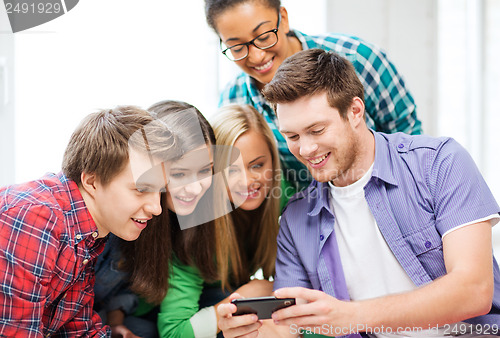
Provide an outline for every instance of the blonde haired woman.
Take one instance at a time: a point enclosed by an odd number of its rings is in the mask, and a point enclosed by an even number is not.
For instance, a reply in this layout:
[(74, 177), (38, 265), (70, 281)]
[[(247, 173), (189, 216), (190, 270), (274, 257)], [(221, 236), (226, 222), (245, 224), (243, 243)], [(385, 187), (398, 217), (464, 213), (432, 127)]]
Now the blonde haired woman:
[(282, 196), (279, 156), (273, 134), (262, 116), (250, 105), (234, 105), (223, 106), (211, 121), (215, 133), (217, 145), (232, 146), (239, 150), (241, 160), (228, 164), (229, 157), (219, 159), (218, 163), (228, 166), (226, 170), (231, 202), (237, 207), (231, 214), (230, 220), (238, 241), (238, 250), (234, 255), (240, 260), (239, 273), (243, 278), (248, 278), (261, 268), (265, 279), (273, 275), (276, 255), (276, 238), (278, 231), (278, 219), (280, 212), (280, 200)]

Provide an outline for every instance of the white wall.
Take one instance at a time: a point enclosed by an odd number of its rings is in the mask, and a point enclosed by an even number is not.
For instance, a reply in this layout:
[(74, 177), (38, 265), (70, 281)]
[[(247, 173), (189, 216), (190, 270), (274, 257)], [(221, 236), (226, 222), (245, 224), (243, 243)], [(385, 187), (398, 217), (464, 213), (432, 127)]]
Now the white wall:
[(412, 93), (417, 104), (418, 116), (422, 122), (424, 133), (431, 135), (436, 135), (437, 96), (437, 73), (436, 69), (437, 51), (437, 0), (327, 0), (327, 31), (351, 34), (362, 38), (369, 42), (377, 45), (387, 52), (389, 59), (393, 62), (405, 81), (405, 83)]
[(0, 10), (0, 186), (13, 182), (15, 177), (14, 168), (15, 157), (14, 144), (14, 51), (14, 38), (11, 33), (11, 28), (9, 24), (6, 11)]
[(16, 131), (16, 182), (34, 179), (48, 171), (59, 171), (65, 146), (73, 130), (84, 116), (99, 109), (125, 104), (132, 104), (144, 107), (163, 99), (178, 99), (194, 104), (203, 112), (214, 109), (217, 98), (217, 70), (215, 66), (217, 57), (216, 37), (206, 26), (202, 1), (177, 1), (143, 0), (139, 2), (132, 0), (86, 0), (79, 2), (77, 6), (62, 17), (24, 32), (16, 33)]

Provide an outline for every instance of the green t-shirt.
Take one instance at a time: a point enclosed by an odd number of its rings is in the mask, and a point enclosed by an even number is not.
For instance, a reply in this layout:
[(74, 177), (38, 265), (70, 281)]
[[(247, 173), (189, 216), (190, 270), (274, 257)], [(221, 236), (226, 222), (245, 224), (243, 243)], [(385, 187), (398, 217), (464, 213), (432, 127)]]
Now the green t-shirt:
[[(160, 337), (190, 337), (194, 338), (194, 333), (191, 325), (190, 318), (199, 311), (199, 307), (198, 303), (203, 290), (204, 281), (197, 268), (183, 264), (176, 259), (172, 260), (169, 282), (169, 288), (166, 296), (160, 305), (157, 324)], [(140, 316), (152, 310), (153, 306), (141, 299), (138, 307), (134, 315)]]

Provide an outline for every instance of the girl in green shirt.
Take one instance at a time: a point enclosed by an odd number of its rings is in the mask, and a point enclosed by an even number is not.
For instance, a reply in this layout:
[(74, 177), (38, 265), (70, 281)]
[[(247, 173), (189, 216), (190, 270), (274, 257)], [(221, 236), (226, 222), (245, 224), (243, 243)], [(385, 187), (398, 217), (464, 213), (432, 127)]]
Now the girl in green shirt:
[[(179, 139), (186, 154), (170, 166), (167, 190), (163, 197), (164, 212), (149, 225), (134, 243), (124, 243), (125, 267), (130, 276), (130, 288), (145, 300), (139, 310), (143, 311), (159, 303), (158, 326), (160, 337), (213, 337), (218, 333), (216, 307), (223, 302), (227, 302), (229, 293), (235, 291), (246, 297), (271, 295), (273, 283), (267, 280), (274, 272), (280, 201), (280, 189), (279, 162), (273, 136), (262, 117), (251, 106), (234, 106), (223, 108), (213, 121), (219, 140), (216, 149), (214, 132), (199, 111), (187, 104), (174, 101), (165, 101), (153, 105), (149, 110), (153, 112), (172, 129), (186, 128), (186, 110), (195, 112), (203, 137), (202, 141), (192, 136), (200, 133), (195, 130), (183, 133)], [(249, 279), (260, 269), (264, 279)], [(226, 145), (240, 148), (241, 152), (236, 151)], [(229, 215), (229, 209), (234, 209)]]

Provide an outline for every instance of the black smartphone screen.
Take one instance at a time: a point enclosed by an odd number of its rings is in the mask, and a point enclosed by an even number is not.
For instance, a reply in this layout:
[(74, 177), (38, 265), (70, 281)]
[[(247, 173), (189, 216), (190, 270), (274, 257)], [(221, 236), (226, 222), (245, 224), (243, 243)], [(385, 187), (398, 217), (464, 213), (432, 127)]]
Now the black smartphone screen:
[(295, 305), (295, 298), (284, 298), (280, 299), (272, 296), (270, 297), (260, 297), (252, 298), (236, 299), (231, 302), (237, 306), (237, 311), (232, 315), (257, 314), (259, 319), (270, 319), (273, 312), (286, 307), (290, 306)]

